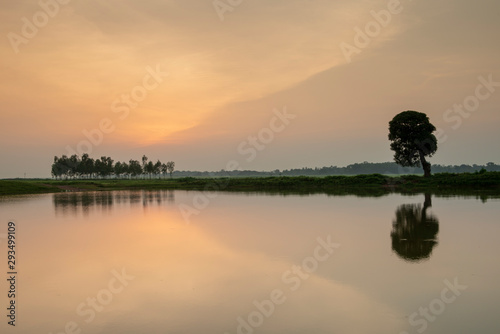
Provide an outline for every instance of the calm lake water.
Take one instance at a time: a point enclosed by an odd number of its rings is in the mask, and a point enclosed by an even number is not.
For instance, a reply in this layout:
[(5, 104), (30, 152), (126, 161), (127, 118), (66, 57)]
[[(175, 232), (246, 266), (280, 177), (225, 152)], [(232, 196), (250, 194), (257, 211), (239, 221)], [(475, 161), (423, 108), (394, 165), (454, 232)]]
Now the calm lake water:
[(1, 285), (2, 333), (121, 333), (246, 333), (339, 333), (344, 334), (389, 333), (499, 333), (500, 267), (498, 259), (500, 254), (500, 204), (498, 198), (411, 196), (395, 194), (379, 197), (334, 196), (320, 194), (307, 196), (229, 193), (212, 193), (208, 201), (194, 192), (183, 191), (68, 193), (0, 198), (0, 262), (3, 277), (8, 277), (6, 236), (9, 220), (16, 223), (16, 328), (7, 324), (9, 283), (3, 278)]

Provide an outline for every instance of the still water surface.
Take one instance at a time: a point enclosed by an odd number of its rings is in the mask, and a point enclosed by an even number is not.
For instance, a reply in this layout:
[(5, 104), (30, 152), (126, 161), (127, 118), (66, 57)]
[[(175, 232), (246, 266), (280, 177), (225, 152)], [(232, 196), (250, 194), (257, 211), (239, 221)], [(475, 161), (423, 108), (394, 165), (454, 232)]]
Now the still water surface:
[(499, 334), (500, 267), (498, 259), (500, 254), (500, 204), (497, 198), (455, 197), (437, 197), (423, 194), (408, 196), (396, 194), (380, 197), (330, 196), (323, 194), (305, 196), (228, 193), (214, 193), (206, 208), (199, 210), (192, 206), (198, 192), (179, 191), (70, 193), (0, 198), (0, 242), (2, 275), (7, 275), (7, 222), (14, 221), (17, 227), (17, 291), (16, 328), (7, 325), (8, 287), (4, 278), (1, 285), (2, 333), (124, 333), (263, 333), (287, 334), (298, 333), (484, 333)]

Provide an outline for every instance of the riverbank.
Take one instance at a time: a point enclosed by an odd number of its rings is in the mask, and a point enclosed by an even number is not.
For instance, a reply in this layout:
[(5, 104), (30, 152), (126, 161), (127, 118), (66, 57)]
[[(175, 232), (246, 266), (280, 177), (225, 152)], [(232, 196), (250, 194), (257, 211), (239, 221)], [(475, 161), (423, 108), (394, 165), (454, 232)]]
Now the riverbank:
[(339, 191), (358, 192), (366, 190), (370, 192), (403, 191), (424, 191), (437, 192), (455, 190), (500, 190), (500, 172), (481, 172), (457, 174), (448, 173), (436, 174), (429, 178), (414, 175), (388, 176), (377, 174), (346, 176), (307, 177), (303, 176), (281, 177), (201, 178), (134, 179), (73, 180), (27, 179), (0, 180), (0, 195), (32, 194), (77, 191), (145, 190), (165, 190), (170, 189), (193, 190), (222, 191), (268, 191), (315, 192), (335, 193)]

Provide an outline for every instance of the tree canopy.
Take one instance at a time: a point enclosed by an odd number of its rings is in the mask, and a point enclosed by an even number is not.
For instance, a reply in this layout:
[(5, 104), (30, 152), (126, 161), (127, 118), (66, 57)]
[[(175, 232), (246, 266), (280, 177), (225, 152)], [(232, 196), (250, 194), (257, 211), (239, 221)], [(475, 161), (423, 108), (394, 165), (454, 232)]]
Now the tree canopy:
[(395, 116), (389, 123), (389, 133), (388, 137), (391, 142), (390, 148), (395, 152), (394, 157), (395, 162), (404, 167), (423, 167), (425, 177), (431, 176), (431, 164), (426, 161), (425, 157), (431, 157), (437, 150), (437, 140), (433, 133), (436, 129), (435, 126), (430, 123), (429, 119), (425, 113), (414, 111), (405, 111)]

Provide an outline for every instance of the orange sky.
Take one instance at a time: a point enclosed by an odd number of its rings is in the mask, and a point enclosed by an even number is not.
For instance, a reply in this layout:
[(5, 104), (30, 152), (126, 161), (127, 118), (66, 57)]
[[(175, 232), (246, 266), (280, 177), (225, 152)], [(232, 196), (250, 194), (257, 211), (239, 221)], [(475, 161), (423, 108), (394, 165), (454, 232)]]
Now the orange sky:
[[(237, 160), (244, 169), (270, 170), (309, 166), (340, 165), (364, 161), (390, 161), (392, 156), (387, 139), (387, 123), (397, 112), (412, 109), (427, 113), (434, 124), (443, 131), (442, 142), (433, 162), (447, 164), (500, 162), (497, 149), (499, 118), (500, 87), (494, 85), (491, 94), (465, 116), (446, 110), (474, 95), (482, 77), (500, 83), (498, 34), (500, 22), (500, 4), (492, 0), (475, 3), (463, 0), (423, 1), (334, 1), (264, 0), (244, 1), (230, 10), (218, 13), (211, 1), (192, 0), (100, 1), (55, 0), (25, 1), (0, 3), (0, 31), (4, 36), (0, 45), (0, 88), (1, 160), (0, 177), (48, 176), (53, 156), (90, 150), (92, 156), (108, 155), (117, 160), (139, 159), (144, 154), (155, 160), (174, 160), (180, 170), (221, 170), (231, 160)], [(276, 110), (285, 109), (296, 117), (271, 139), (251, 162), (238, 149), (247, 138), (269, 127)], [(362, 46), (356, 38), (355, 28), (371, 27), (369, 42)], [(348, 60), (340, 47), (347, 44), (358, 49)], [(372, 12), (390, 14), (388, 22), (377, 23)], [(94, 134), (94, 144), (84, 146), (85, 132)], [(101, 136), (96, 134), (103, 121), (105, 125)]]

